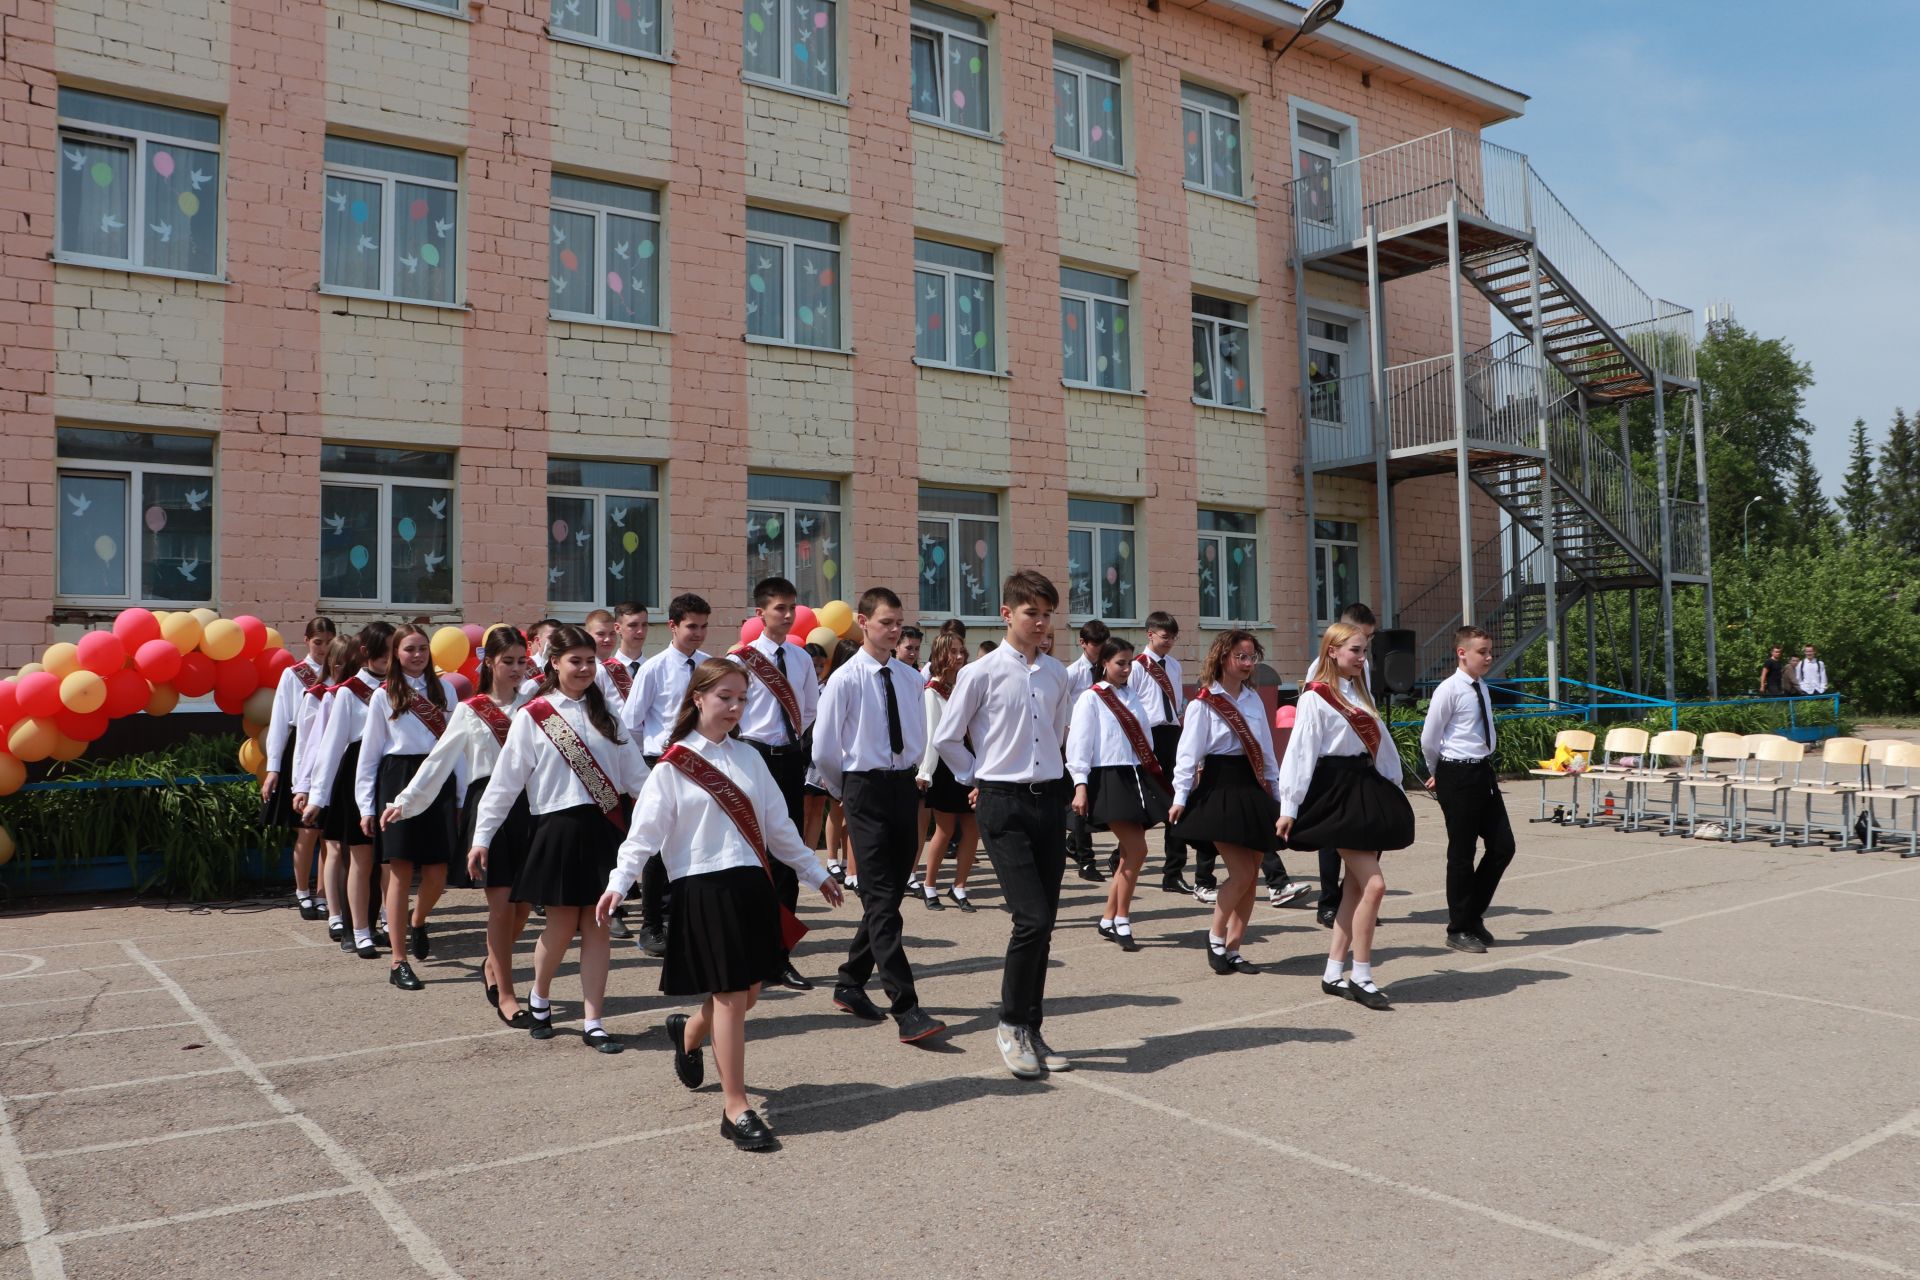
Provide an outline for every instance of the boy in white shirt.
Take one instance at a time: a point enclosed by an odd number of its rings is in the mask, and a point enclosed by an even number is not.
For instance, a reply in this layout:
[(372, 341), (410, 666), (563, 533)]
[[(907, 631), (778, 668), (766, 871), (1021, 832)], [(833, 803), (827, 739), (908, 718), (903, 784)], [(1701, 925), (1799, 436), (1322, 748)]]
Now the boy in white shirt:
[[(1446, 941), (1448, 948), (1482, 955), (1494, 941), (1483, 920), (1500, 879), (1515, 854), (1515, 843), (1493, 760), (1498, 741), (1485, 679), (1493, 660), (1491, 637), (1479, 627), (1463, 626), (1454, 633), (1458, 668), (1434, 690), (1420, 740), (1430, 777), (1426, 785), (1435, 793), (1444, 814), (1448, 836), (1446, 887), (1449, 913)], [(1483, 841), (1486, 850), (1477, 867), (1474, 862), (1475, 845)]]
[[(1070, 685), (1069, 706), (1097, 680), (1098, 653), (1111, 637), (1109, 626), (1097, 619), (1092, 619), (1082, 625), (1077, 633), (1082, 654), (1066, 667)], [(1097, 883), (1105, 880), (1095, 861), (1090, 825), (1082, 815), (1068, 812), (1068, 851), (1078, 864), (1078, 873), (1081, 879)]]

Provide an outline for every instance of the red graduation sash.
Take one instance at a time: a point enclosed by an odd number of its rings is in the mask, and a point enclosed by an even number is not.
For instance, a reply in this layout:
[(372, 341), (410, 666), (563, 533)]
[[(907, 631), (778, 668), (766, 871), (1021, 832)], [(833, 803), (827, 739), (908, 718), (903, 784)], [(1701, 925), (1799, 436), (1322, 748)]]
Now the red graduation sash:
[(370, 703), (373, 690), (357, 677), (353, 677), (342, 683), (331, 687), (336, 692), (344, 690), (353, 693), (363, 705)]
[(1112, 688), (1104, 684), (1094, 684), (1093, 691), (1120, 726), (1137, 758), (1139, 765), (1162, 791), (1171, 796), (1172, 790), (1152, 746), (1151, 740), (1135, 715), (1119, 698)]
[(624, 663), (616, 657), (604, 660), (603, 665), (623, 699), (629, 695), (632, 687), (632, 678)]
[(488, 694), (477, 694), (464, 702), (491, 731), (499, 746), (504, 747), (511, 725), (511, 719)]
[(318, 672), (304, 663), (295, 663), (291, 669), (306, 691), (312, 692), (320, 678)]
[(1243, 715), (1233, 701), (1209, 689), (1203, 689), (1196, 698), (1226, 723), (1240, 744), (1257, 778), (1264, 778), (1265, 761), (1264, 752)]
[(594, 804), (617, 829), (623, 827), (620, 815), (621, 807), (618, 790), (573, 726), (543, 697), (536, 697), (525, 706), (527, 711), (585, 788)]
[[(661, 757), (661, 763), (671, 765), (708, 794), (734, 824), (758, 858), (771, 883), (773, 879), (765, 839), (750, 799), (733, 780), (698, 753), (676, 742)], [(804, 936), (809, 928), (783, 903), (779, 907), (783, 948), (790, 952)]]
[(1308, 683), (1304, 688), (1317, 694), (1346, 720), (1371, 755), (1377, 753), (1382, 740), (1380, 722), (1372, 715), (1339, 699), (1329, 685), (1324, 682), (1314, 681)]
[(952, 692), (952, 686), (944, 681), (937, 679), (928, 679), (925, 683), (925, 688), (932, 689), (945, 701), (950, 699)]
[(1146, 670), (1177, 715), (1179, 698), (1162, 663), (1153, 661), (1143, 653), (1136, 656), (1135, 662)]
[(447, 726), (447, 714), (419, 692), (414, 692), (408, 707), (409, 711), (429, 730), (436, 741), (443, 735)]
[(749, 644), (738, 651), (738, 656), (743, 666), (767, 687), (782, 708), (790, 738), (798, 740), (801, 730), (801, 715), (797, 697), (789, 681), (768, 658)]

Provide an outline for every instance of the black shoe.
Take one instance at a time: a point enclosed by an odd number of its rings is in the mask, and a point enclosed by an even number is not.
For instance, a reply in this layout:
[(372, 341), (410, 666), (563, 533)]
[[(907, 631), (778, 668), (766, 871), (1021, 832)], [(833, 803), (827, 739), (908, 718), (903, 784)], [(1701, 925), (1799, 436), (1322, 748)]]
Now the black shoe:
[(328, 930), (329, 939), (338, 942), (348, 937), (350, 931), (344, 920), (343, 920), (329, 923)]
[(389, 979), (391, 985), (407, 991), (418, 991), (424, 989), (424, 984), (414, 973), (406, 961), (402, 960), (399, 964), (391, 968)]
[(299, 903), (298, 907), (300, 918), (304, 921), (314, 921), (322, 918), (322, 911), (313, 899), (309, 898)]
[(526, 1029), (530, 1027), (532, 1022), (531, 1014), (523, 1007), (510, 1016), (503, 1014), (496, 1005), (495, 1010), (497, 1018), (510, 1028), (519, 1029)]
[(1110, 877), (1117, 873), (1120, 859), (1117, 852), (1109, 856), (1106, 867), (1106, 874)]
[(937, 891), (927, 892), (923, 890), (922, 895), (924, 905), (929, 911), (943, 911), (945, 907)]
[(884, 1021), (886, 1016), (860, 988), (836, 986), (833, 995), (833, 1002), (836, 1007), (864, 1021), (873, 1022)]
[(611, 1055), (623, 1052), (626, 1047), (624, 1043), (601, 1028), (594, 1028), (584, 1032), (583, 1043), (601, 1053)]
[(1095, 883), (1104, 883), (1106, 878), (1092, 859), (1079, 862), (1078, 872), (1080, 879)]
[(1351, 984), (1344, 979), (1338, 982), (1329, 982), (1323, 978), (1321, 985), (1323, 992), (1328, 995), (1343, 999), (1352, 999), (1354, 990)]
[(673, 1051), (673, 1066), (677, 1078), (688, 1090), (697, 1090), (704, 1082), (704, 1062), (702, 1053), (698, 1049), (689, 1052), (684, 1048), (686, 1031), (689, 1015), (677, 1013), (667, 1016), (665, 1030)]
[(814, 984), (799, 973), (789, 961), (784, 967), (779, 983), (788, 989), (798, 991), (808, 991), (814, 989)]
[(487, 984), (485, 987), (485, 993), (488, 1003), (497, 1010), (499, 1005), (498, 985), (494, 984)]
[(633, 937), (633, 931), (622, 916), (615, 914), (609, 920), (609, 933), (612, 938), (624, 940)]
[(1446, 936), (1446, 946), (1451, 949), (1472, 954), (1485, 954), (1487, 949), (1486, 944), (1478, 937), (1471, 933), (1458, 933), (1449, 931)]
[(364, 943), (355, 942), (353, 948), (358, 957), (364, 960), (371, 960), (379, 958), (381, 953), (372, 941)]
[(1257, 974), (1261, 972), (1258, 966), (1248, 961), (1242, 956), (1236, 954), (1228, 956), (1232, 971), (1243, 974)]
[(530, 1037), (535, 1040), (543, 1041), (552, 1039), (556, 1034), (552, 1018), (552, 1006), (548, 1005), (545, 1018), (530, 1011), (528, 1028)]
[(1351, 999), (1367, 1008), (1375, 1010), (1387, 1010), (1392, 1006), (1386, 991), (1377, 988), (1370, 990), (1358, 984), (1350, 984), (1352, 992)]
[(1113, 940), (1117, 943), (1124, 952), (1134, 953), (1142, 949), (1131, 932), (1120, 933), (1116, 928)]
[(544, 919), (546, 912), (545, 904), (533, 904), (531, 911), (531, 915)]
[(899, 1040), (903, 1043), (913, 1043), (946, 1032), (946, 1024), (930, 1016), (922, 1009), (917, 1006), (895, 1016)]
[(1162, 890), (1190, 897), (1193, 893), (1193, 886), (1189, 884), (1181, 877), (1177, 875), (1165, 877), (1161, 884)]
[(1109, 923), (1099, 923), (1097, 927), (1097, 932), (1102, 939), (1112, 942), (1117, 942), (1119, 936), (1114, 926)]
[(1485, 946), (1490, 948), (1496, 944), (1496, 940), (1482, 923), (1470, 931), (1474, 937), (1478, 938)]
[(748, 1151), (765, 1150), (775, 1142), (773, 1131), (749, 1108), (736, 1120), (729, 1120), (723, 1116), (721, 1131), (723, 1137), (733, 1142), (737, 1149)]
[(1322, 907), (1316, 913), (1316, 920), (1321, 927), (1332, 928), (1336, 920), (1337, 911)]
[(657, 958), (664, 957), (667, 950), (667, 942), (663, 929), (643, 923), (635, 938), (636, 944), (645, 954)]
[(969, 897), (959, 895), (953, 888), (949, 888), (947, 895), (963, 913), (975, 913), (977, 908)]
[(1236, 971), (1232, 961), (1224, 952), (1214, 952), (1209, 945), (1208, 952), (1208, 961), (1213, 972), (1218, 975), (1230, 975)]
[(372, 932), (372, 939), (376, 946), (391, 948), (391, 939), (388, 929), (384, 926), (376, 926)]
[(409, 950), (414, 957), (424, 960), (430, 956), (431, 945), (426, 926), (424, 924), (412, 926), (409, 931)]

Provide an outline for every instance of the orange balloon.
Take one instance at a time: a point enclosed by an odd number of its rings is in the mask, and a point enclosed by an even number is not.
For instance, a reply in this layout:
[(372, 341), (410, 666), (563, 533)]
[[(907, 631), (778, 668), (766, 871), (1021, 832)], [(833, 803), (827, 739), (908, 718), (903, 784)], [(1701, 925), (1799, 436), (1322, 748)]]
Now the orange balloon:
[(204, 626), (199, 647), (201, 651), (216, 662), (224, 662), (240, 656), (245, 646), (246, 636), (238, 624), (229, 619), (216, 619)]
[(80, 668), (77, 646), (71, 643), (62, 642), (51, 645), (45, 650), (42, 660), (43, 668), (62, 678)]
[(276, 628), (268, 626), (266, 630), (266, 642), (264, 646), (265, 650), (283, 649), (287, 647), (282, 633)]
[(200, 607), (189, 612), (203, 627), (219, 618), (217, 611), (206, 607)]
[(190, 613), (174, 613), (161, 620), (162, 637), (170, 642), (183, 654), (193, 651), (200, 646), (203, 632), (202, 624)]
[(56, 734), (58, 741), (49, 753), (49, 758), (63, 762), (70, 762), (79, 758), (85, 751), (87, 743), (68, 737), (63, 734)]
[(238, 752), (238, 762), (247, 772), (258, 773), (264, 768), (266, 760), (265, 752), (258, 738), (250, 736), (244, 740)]
[(146, 714), (153, 716), (163, 716), (171, 712), (178, 703), (180, 695), (172, 684), (154, 684), (145, 708)]
[(107, 695), (107, 684), (101, 677), (93, 672), (82, 669), (70, 673), (62, 679), (60, 687), (61, 702), (67, 710), (83, 714), (95, 712), (104, 705)]
[(46, 670), (44, 664), (39, 662), (31, 662), (21, 666), (16, 673), (16, 677), (22, 677), (41, 672)]
[(51, 719), (38, 719), (29, 717), (18, 722), (8, 735), (7, 750), (18, 761), (32, 763), (45, 760), (58, 744), (62, 737)]
[(24, 784), (26, 777), (26, 770), (24, 765), (12, 755), (0, 752), (0, 797), (12, 795)]

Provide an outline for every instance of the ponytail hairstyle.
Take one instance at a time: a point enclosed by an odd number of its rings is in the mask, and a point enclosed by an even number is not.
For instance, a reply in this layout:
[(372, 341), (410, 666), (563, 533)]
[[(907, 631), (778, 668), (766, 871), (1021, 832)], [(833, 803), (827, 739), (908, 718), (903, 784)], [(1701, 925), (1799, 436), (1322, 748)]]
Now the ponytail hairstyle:
[(493, 628), (484, 638), (477, 682), (477, 693), (491, 695), (493, 678), (492, 665), (497, 657), (513, 648), (528, 648), (527, 640), (517, 628), (503, 624)]
[(330, 637), (336, 636), (337, 632), (336, 624), (331, 618), (324, 616), (315, 616), (310, 619), (305, 628), (304, 637), (310, 640), (322, 635)]
[(700, 710), (695, 700), (696, 695), (705, 695), (731, 676), (749, 684), (745, 668), (725, 658), (709, 658), (698, 666), (689, 678), (688, 686), (668, 739), (670, 745), (677, 743), (697, 729), (700, 717)]
[[(416, 623), (406, 623), (394, 628), (387, 647), (388, 669), (383, 684), (390, 706), (390, 719), (397, 720), (410, 706), (414, 695), (398, 659), (398, 650), (405, 639), (416, 636), (430, 641), (431, 637), (425, 627)], [(448, 709), (447, 694), (430, 658), (425, 674), (425, 697), (443, 713)]]
[(968, 648), (964, 635), (943, 628), (935, 637), (930, 652), (927, 669), (929, 679), (938, 686), (944, 696), (950, 696), (959, 670), (967, 662)]
[(329, 685), (341, 684), (354, 677), (360, 670), (363, 659), (363, 650), (357, 635), (336, 635), (329, 646), (324, 665), (324, 682)]
[(361, 662), (363, 666), (375, 657), (387, 655), (389, 645), (389, 641), (395, 630), (394, 624), (380, 619), (364, 625), (358, 634), (361, 650)]
[[(1318, 678), (1336, 704), (1344, 708), (1352, 705), (1340, 689), (1340, 678), (1331, 655), (1364, 631), (1361, 625), (1345, 621), (1336, 621), (1327, 628), (1320, 643), (1318, 655)], [(1368, 712), (1378, 718), (1378, 712), (1364, 678), (1354, 682), (1358, 695), (1358, 700)]]
[(1101, 644), (1093, 670), (1095, 683), (1105, 678), (1100, 674), (1108, 662), (1123, 653), (1131, 654), (1136, 646), (1120, 635), (1111, 635)]
[[(599, 667), (597, 640), (582, 624), (562, 624), (549, 633), (545, 652), (549, 659), (537, 689), (537, 695), (543, 696), (559, 689), (557, 659), (565, 653), (577, 649), (586, 649), (594, 656), (596, 671)], [(588, 684), (582, 698), (590, 724), (601, 735), (616, 745), (623, 745), (626, 740), (621, 735), (618, 721), (609, 708), (598, 685), (597, 678)]]
[(1204, 658), (1199, 681), (1201, 689), (1205, 690), (1218, 680), (1231, 653), (1242, 642), (1252, 643), (1257, 660), (1264, 657), (1264, 650), (1252, 633), (1243, 629), (1233, 629), (1221, 633), (1214, 639)]

